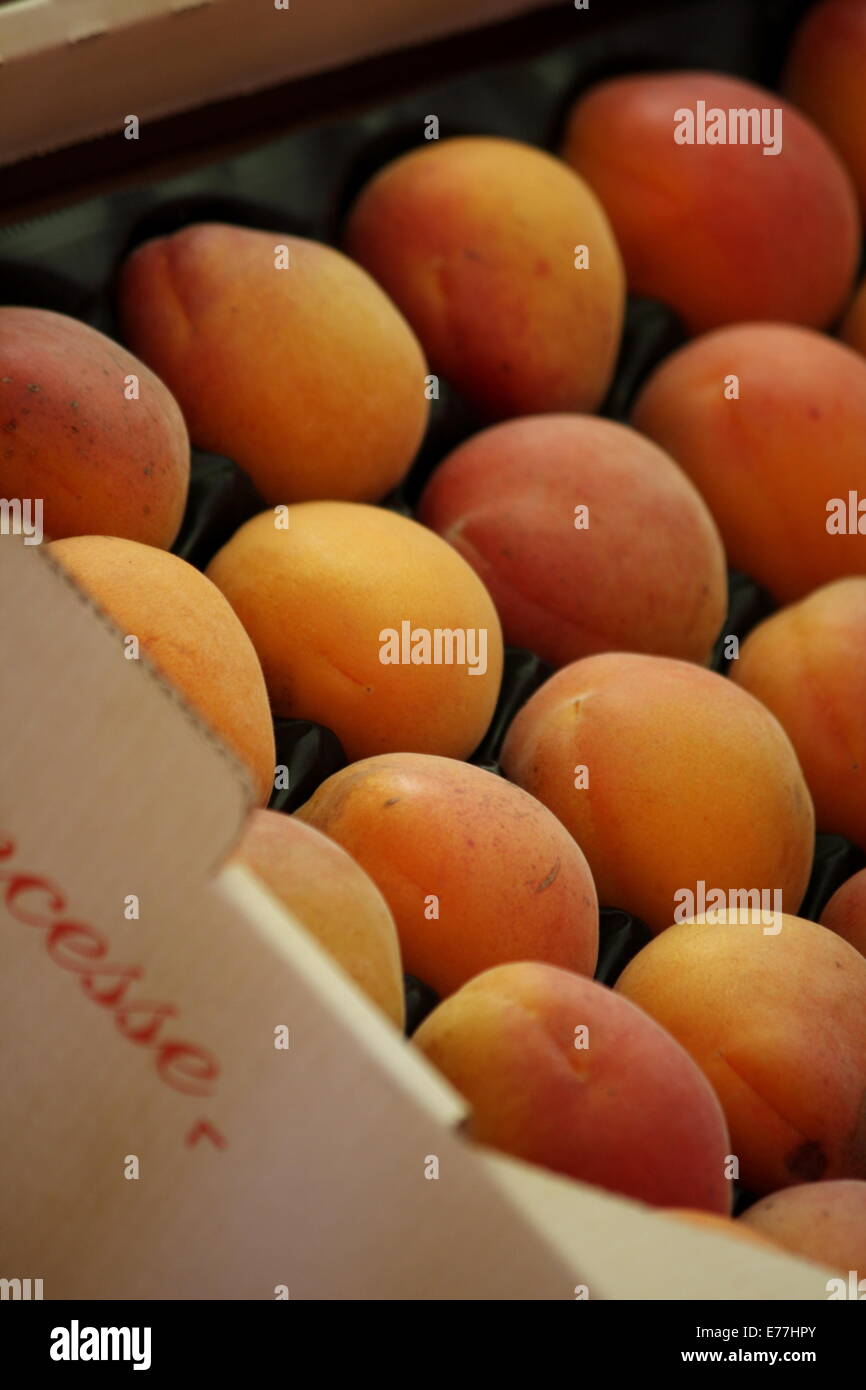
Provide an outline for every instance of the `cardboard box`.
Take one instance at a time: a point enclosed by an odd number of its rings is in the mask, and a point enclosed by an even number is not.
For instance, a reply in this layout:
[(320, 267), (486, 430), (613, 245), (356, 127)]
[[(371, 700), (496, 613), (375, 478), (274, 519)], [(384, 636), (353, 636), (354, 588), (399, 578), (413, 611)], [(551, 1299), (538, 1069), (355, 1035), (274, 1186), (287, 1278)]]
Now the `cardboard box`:
[(419, 0), (326, 0), (138, 0), (20, 0), (0, 10), (0, 80), (4, 118), (0, 130), (0, 165), (115, 131), (121, 136), (124, 117), (131, 112), (146, 122), (225, 98), (346, 64), (466, 28), (477, 27), (544, 4), (546, 0)]

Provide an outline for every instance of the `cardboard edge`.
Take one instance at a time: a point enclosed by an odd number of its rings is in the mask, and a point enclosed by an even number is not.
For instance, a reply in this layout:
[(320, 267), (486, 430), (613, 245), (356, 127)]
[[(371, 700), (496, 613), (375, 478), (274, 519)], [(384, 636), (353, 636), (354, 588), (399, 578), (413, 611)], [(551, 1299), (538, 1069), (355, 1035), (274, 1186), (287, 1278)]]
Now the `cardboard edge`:
[(558, 1175), (504, 1154), (478, 1147), (492, 1180), (528, 1213), (536, 1230), (571, 1264), (578, 1254), (581, 1267), (596, 1274), (584, 1297), (620, 1300), (685, 1301), (827, 1301), (827, 1280), (839, 1278), (839, 1272), (768, 1245), (766, 1250), (732, 1235), (689, 1225), (664, 1211)]
[(350, 1031), (363, 1040), (364, 1047), (390, 1076), (441, 1125), (454, 1130), (464, 1127), (469, 1111), (467, 1103), (365, 995), (321, 945), (245, 865), (235, 860), (225, 865), (215, 880), (217, 891), (242, 915), (248, 928), (266, 939), (270, 949), (285, 958), (293, 970), (302, 976), (306, 985), (334, 1012), (340, 1014)]
[[(245, 809), (238, 823), (232, 843), (222, 854), (223, 863), (242, 834), (247, 817), (256, 805), (252, 775), (231, 748), (209, 724), (187, 698), (159, 669), (143, 649), (138, 658), (139, 666), (172, 704), (181, 711), (187, 722), (199, 738), (204, 737), (230, 771), (242, 792)], [(34, 548), (39, 562), (49, 567), (54, 574), (94, 616), (115, 639), (124, 637), (123, 629), (87, 590), (81, 586), (48, 549), (47, 543)], [(4, 536), (3, 540), (8, 544), (12, 538)]]
[[(363, 25), (344, 23), (341, 42), (340, 17), (320, 12), (317, 23), (300, 35), (287, 24), (285, 35), (276, 35), (272, 27), (275, 11), (269, 4), (252, 12), (245, 0), (149, 1), (118, 17), (116, 10), (85, 0), (63, 0), (62, 6), (36, 0), (29, 6), (0, 11), (0, 83), (5, 89), (6, 116), (0, 149), (0, 166), (120, 131), (125, 112), (132, 109), (143, 123), (265, 87), (306, 77), (508, 19), (548, 4), (548, 0), (440, 0), (434, 7), (421, 0), (366, 0)], [(134, 38), (136, 48), (149, 29), (156, 39), (164, 29), (166, 59), (155, 73), (140, 65), (130, 75), (130, 102), (123, 111), (101, 93), (100, 74), (117, 67)], [(79, 114), (67, 120), (62, 132), (31, 97), (39, 89), (73, 94)], [(231, 17), (241, 38), (234, 47), (215, 44), (213, 24), (226, 22)], [(346, 0), (342, 18), (354, 17), (351, 0)]]

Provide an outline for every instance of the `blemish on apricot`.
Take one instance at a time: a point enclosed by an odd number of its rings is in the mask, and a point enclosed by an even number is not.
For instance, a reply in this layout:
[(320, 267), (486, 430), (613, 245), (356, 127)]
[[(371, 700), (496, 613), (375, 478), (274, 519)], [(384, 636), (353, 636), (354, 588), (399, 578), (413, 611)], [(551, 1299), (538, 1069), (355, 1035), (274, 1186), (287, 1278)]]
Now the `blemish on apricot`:
[(790, 1173), (804, 1182), (818, 1181), (826, 1170), (828, 1162), (827, 1157), (820, 1144), (814, 1141), (807, 1141), (785, 1155), (785, 1166)]
[(553, 884), (560, 871), (561, 863), (558, 859), (551, 869), (535, 888), (535, 893), (542, 893)]

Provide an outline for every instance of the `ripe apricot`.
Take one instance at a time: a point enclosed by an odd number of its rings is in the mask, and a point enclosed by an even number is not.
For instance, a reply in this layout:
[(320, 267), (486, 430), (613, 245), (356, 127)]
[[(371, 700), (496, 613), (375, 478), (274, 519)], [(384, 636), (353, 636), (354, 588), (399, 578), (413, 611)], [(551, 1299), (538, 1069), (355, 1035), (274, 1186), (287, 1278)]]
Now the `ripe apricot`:
[(670, 458), (631, 429), (612, 422), (579, 415), (547, 415), (510, 421), (483, 431), (457, 448), (436, 470), (421, 499), (418, 518), (445, 538), (472, 565), (492, 594), (508, 643), (528, 648), (556, 667), (601, 650), (635, 650), (706, 662), (728, 607), (725, 557), (716, 526), (696, 489)]
[(6, 500), (40, 499), (45, 539), (96, 534), (115, 536), (168, 549), (177, 536), (186, 503), (190, 470), (189, 442), (180, 409), (167, 387), (144, 365), (122, 347), (83, 322), (61, 314), (30, 308), (0, 307), (0, 492)]
[(732, 678), (772, 711), (792, 741), (814, 802), (818, 830), (846, 835), (866, 851), (866, 577), (838, 580), (770, 616), (748, 635), (732, 668)]
[(413, 325), (436, 372), (441, 373), (486, 416), (496, 418), (539, 412), (596, 409), (612, 378), (621, 332), (624, 307), (624, 279), (620, 256), (604, 211), (585, 182), (549, 154), (520, 142), (484, 137), (463, 137), (432, 142), (397, 159), (380, 171), (358, 195), (345, 230), (347, 250), (382, 284)]
[(273, 726), (262, 671), (252, 645), (231, 608), (215, 586), (184, 560), (160, 550), (128, 540), (96, 536), (60, 539), (47, 547), (49, 553), (126, 635), (137, 638), (140, 650), (208, 725), (232, 750), (250, 772), (259, 802), (266, 803), (273, 788), (275, 753)]
[[(777, 324), (742, 324), (706, 335), (674, 353), (649, 377), (634, 406), (631, 423), (671, 455), (701, 491), (723, 537), (729, 562), (769, 589), (780, 602), (791, 601), (834, 579), (866, 572), (866, 361), (850, 348), (810, 330)], [(863, 500), (863, 532), (856, 506)]]
[(506, 775), (546, 804), (578, 840), (589, 862), (602, 905), (623, 909), (643, 919), (654, 932), (664, 930), (705, 888), (763, 892), (789, 912), (799, 907), (809, 879), (814, 847), (814, 816), (808, 790), (788, 735), (767, 708), (727, 679), (695, 665), (654, 656), (614, 653), (591, 656), (562, 669), (535, 693), (512, 721), (501, 754)]
[(358, 864), (334, 841), (296, 818), (269, 809), (252, 812), (236, 855), (319, 942), (372, 1001), (402, 1030), (405, 1019), (405, 1002), (399, 945), (393, 917), (380, 891)]
[(732, 1154), (739, 1159), (739, 1175), (747, 1189), (762, 1194), (802, 1182), (866, 1176), (866, 959), (835, 934), (811, 922), (783, 914), (778, 932), (769, 932), (746, 914), (721, 912), (712, 922), (682, 922), (671, 926), (635, 956), (616, 983), (616, 991), (647, 1011), (687, 1049), (717, 1092), (731, 1128)]
[(730, 1141), (717, 1097), (684, 1050), (644, 1012), (604, 986), (567, 971), (539, 963), (514, 963), (485, 971), (436, 1008), (416, 1032), (414, 1041), (472, 1106), (468, 1132), (480, 1142), (561, 1173), (663, 1207), (679, 1201), (716, 1213), (728, 1213), (731, 1197), (724, 1167)]
[(791, 104), (752, 83), (715, 72), (681, 71), (628, 75), (599, 83), (580, 98), (571, 112), (562, 148), (563, 156), (592, 186), (609, 216), (625, 262), (630, 290), (665, 302), (678, 313), (691, 333), (747, 319), (779, 320), (822, 328), (833, 322), (848, 297), (859, 258), (860, 227), (856, 195), (847, 171), (823, 135)]
[(395, 918), (406, 968), (444, 996), (487, 967), (517, 959), (536, 959), (591, 975), (596, 965), (598, 941), (597, 899), (591, 875), (581, 850), (554, 815), (533, 798), (490, 772), (452, 759), (418, 754), (397, 753), (360, 761), (328, 778), (296, 814), (300, 819), (336, 840), (379, 886)]
[(499, 691), (503, 658), (501, 630), (492, 600), (469, 565), (436, 535), (413, 521), (386, 509), (341, 502), (309, 502), (290, 508), (285, 530), (274, 513), (264, 512), (244, 525), (211, 561), (207, 573), (237, 612), (261, 659), (274, 712), (279, 716), (312, 720), (332, 729), (351, 760), (387, 751), (419, 751), (463, 758), (471, 754), (488, 727)]
[(199, 224), (141, 245), (124, 264), (118, 285), (122, 331), (132, 346), (170, 384), (183, 410), (193, 441), (201, 448), (229, 456), (248, 474), (265, 501), (275, 504), (318, 498), (379, 499), (403, 478), (423, 436), (427, 415), (424, 359), (416, 339), (400, 313), (365, 272), (332, 247), (300, 238), (220, 224)]

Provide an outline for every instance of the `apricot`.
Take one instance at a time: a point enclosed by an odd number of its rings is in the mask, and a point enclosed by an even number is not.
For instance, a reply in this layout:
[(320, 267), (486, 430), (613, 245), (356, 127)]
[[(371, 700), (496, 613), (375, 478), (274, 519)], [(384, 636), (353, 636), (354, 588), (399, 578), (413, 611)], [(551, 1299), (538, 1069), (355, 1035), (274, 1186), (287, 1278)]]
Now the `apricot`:
[(380, 891), (358, 864), (335, 842), (299, 820), (276, 811), (253, 810), (236, 854), (355, 982), (360, 989), (402, 1030), (405, 1022), (405, 1000), (398, 939), (393, 917)]
[(860, 285), (848, 309), (840, 331), (841, 339), (861, 355), (866, 356), (866, 279)]
[(866, 7), (861, 0), (827, 0), (811, 8), (795, 34), (783, 78), (783, 91), (821, 129), (842, 159), (856, 187), (862, 214), (866, 217), (866, 27)]
[(569, 118), (562, 148), (563, 157), (593, 187), (610, 219), (624, 258), (630, 291), (666, 302), (692, 333), (747, 319), (768, 319), (825, 327), (840, 313), (850, 291), (859, 258), (859, 220), (856, 196), (848, 174), (826, 139), (805, 117), (779, 96), (740, 79), (713, 72), (681, 71), (623, 76), (597, 84), (578, 100)]
[(553, 815), (536, 800), (488, 771), (449, 758), (400, 753), (363, 760), (329, 777), (295, 815), (338, 842), (378, 885), (396, 920), (405, 968), (444, 996), (481, 971), (507, 961), (533, 959), (591, 975), (596, 965), (598, 942), (597, 900), (592, 878), (580, 848)]
[(42, 530), (46, 539), (93, 534), (113, 535), (157, 547), (169, 548), (177, 536), (186, 503), (190, 470), (189, 441), (179, 407), (165, 385), (129, 352), (85, 323), (58, 313), (28, 308), (0, 307), (0, 492), (6, 500), (42, 500)]
[(503, 659), (501, 629), (492, 600), (469, 565), (443, 540), (415, 522), (386, 509), (341, 502), (310, 502), (291, 507), (283, 530), (275, 513), (262, 513), (244, 525), (213, 559), (206, 572), (236, 610), (261, 659), (274, 712), (279, 716), (312, 720), (334, 731), (350, 760), (390, 751), (419, 751), (464, 758), (473, 752), (491, 720), (499, 690)]
[(226, 455), (245, 470), (266, 502), (275, 504), (322, 498), (378, 500), (402, 479), (414, 457), (426, 426), (425, 363), (416, 339), (400, 313), (365, 272), (332, 247), (300, 238), (218, 224), (199, 224), (144, 244), (126, 261), (119, 280), (119, 307), (124, 336), (172, 387), (183, 410), (193, 441), (203, 449)]
[(436, 373), (442, 373), (484, 416), (496, 418), (540, 412), (596, 409), (611, 381), (621, 333), (624, 308), (624, 279), (620, 256), (605, 215), (593, 193), (578, 176), (546, 152), (512, 140), (467, 137), (432, 142), (386, 165), (362, 191), (351, 211), (344, 236), (348, 251), (376, 277), (414, 326)]
[(666, 455), (628, 427), (588, 416), (550, 415), (511, 421), (485, 430), (456, 449), (436, 470), (421, 500), (418, 518), (448, 540), (478, 572), (495, 602), (508, 643), (531, 649), (555, 667), (602, 650), (648, 651), (703, 663), (708, 659), (727, 610), (727, 583), (724, 552), (715, 524), (693, 485)]
[(725, 678), (695, 665), (656, 656), (613, 653), (588, 657), (559, 671), (527, 701), (508, 729), (501, 758), (505, 774), (548, 806), (579, 841), (592, 871), (601, 903), (637, 915), (656, 933), (688, 911), (702, 889), (777, 891), (788, 912), (797, 909), (807, 886), (813, 854), (814, 817), (809, 794), (791, 743), (778, 721), (762, 704)]
[(760, 1194), (807, 1181), (866, 1177), (866, 961), (851, 946), (821, 926), (783, 914), (775, 932), (751, 920), (748, 913), (719, 913), (713, 921), (675, 923), (639, 952), (617, 981), (616, 990), (648, 1012), (688, 1050), (718, 1094), (726, 1115), (742, 1181), (747, 1189)]
[(748, 635), (732, 668), (732, 678), (773, 712), (792, 741), (814, 802), (818, 830), (846, 835), (866, 851), (866, 603), (865, 577), (840, 580), (773, 614)]
[(137, 638), (140, 650), (249, 771), (259, 801), (266, 803), (273, 788), (275, 753), (273, 726), (262, 672), (254, 649), (232, 609), (214, 585), (182, 558), (129, 540), (95, 536), (65, 538), (48, 545), (48, 552), (124, 633)]
[(866, 957), (866, 868), (856, 873), (842, 884), (829, 899), (821, 914), (820, 921), (822, 925), (839, 935)]
[(655, 1205), (668, 1206), (677, 1200), (718, 1214), (730, 1211), (730, 1185), (723, 1170), (730, 1143), (718, 1099), (685, 1051), (641, 1010), (602, 985), (554, 966), (537, 963), (513, 963), (494, 968), (470, 981), (430, 1014), (413, 1037), (418, 1047), (472, 1105), (468, 1133), (478, 1141), (566, 1175)]
[(866, 1181), (838, 1180), (796, 1185), (764, 1197), (741, 1216), (736, 1224), (745, 1230), (765, 1236), (791, 1252), (842, 1272), (859, 1271), (861, 1277), (866, 1277)]
[(635, 404), (631, 422), (670, 454), (699, 488), (721, 531), (729, 562), (769, 589), (780, 602), (789, 602), (834, 579), (866, 572), (866, 521), (861, 535), (856, 510), (851, 514), (850, 492), (866, 499), (866, 362), (848, 347), (809, 330), (782, 325), (748, 324), (717, 331), (676, 351), (652, 374)]

